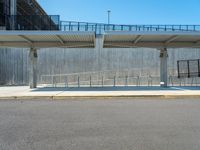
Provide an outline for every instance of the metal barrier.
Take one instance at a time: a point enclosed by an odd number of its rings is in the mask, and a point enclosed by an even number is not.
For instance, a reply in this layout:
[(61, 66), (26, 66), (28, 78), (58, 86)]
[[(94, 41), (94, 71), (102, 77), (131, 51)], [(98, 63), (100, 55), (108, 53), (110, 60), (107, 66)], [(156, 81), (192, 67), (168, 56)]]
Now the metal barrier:
[(181, 60), (177, 61), (177, 62), (178, 78), (187, 78), (196, 77), (200, 77), (200, 59), (195, 59), (193, 60)]
[[(57, 87), (99, 87), (114, 86), (112, 87), (119, 86), (125, 86), (123, 87), (132, 86), (159, 86), (160, 84), (160, 76), (158, 76), (150, 74), (151, 71), (146, 69), (146, 75), (141, 75), (145, 73), (140, 72), (138, 69), (128, 69), (126, 70), (119, 70), (117, 71), (111, 70), (102, 71), (86, 72), (79, 73), (65, 74), (43, 75), (42, 74), (39, 83), (44, 86)], [(168, 82), (170, 86), (196, 86), (200, 84), (200, 78), (191, 78), (190, 80), (182, 79), (179, 78), (175, 75), (169, 75)], [(170, 68), (168, 68), (169, 74), (177, 74), (174, 69)]]
[[(146, 75), (148, 76), (135, 75), (137, 76), (131, 76), (127, 71), (123, 76), (117, 75), (116, 74), (116, 73), (106, 71), (103, 72), (92, 72), (80, 73), (57, 75), (42, 75), (40, 81), (40, 82), (43, 86), (52, 87), (67, 87), (65, 88), (72, 87), (99, 87), (114, 86), (112, 87), (121, 86), (125, 86), (123, 87), (132, 86), (159, 86), (160, 82), (160, 77), (158, 76)], [(200, 78), (195, 77), (187, 78), (179, 78), (175, 76), (170, 75), (168, 78), (168, 82), (169, 86), (200, 86)], [(111, 75), (108, 74), (113, 74)]]
[(200, 31), (200, 25), (127, 25), (115, 24), (95, 23), (84, 22), (68, 21), (60, 21), (60, 16), (58, 15), (0, 15), (0, 26), (5, 26), (7, 31), (8, 30), (51, 30), (72, 31), (92, 31), (96, 33), (97, 34), (101, 34), (105, 31), (148, 31), (185, 31)]
[(105, 31), (200, 31), (200, 25), (122, 25), (112, 24), (94, 23), (83, 22), (67, 21), (61, 21), (60, 24), (60, 30), (65, 31), (93, 31), (97, 34), (100, 34), (104, 32)]
[[(63, 82), (57, 81), (56, 78), (62, 79), (60, 78), (64, 77), (62, 78), (69, 78), (66, 76), (52, 76), (52, 84), (50, 84), (42, 82), (42, 85), (50, 86), (51, 87), (66, 87), (64, 88), (71, 87), (81, 87), (81, 86), (85, 87), (86, 86), (91, 87), (95, 87), (114, 86), (112, 87), (121, 86), (131, 86), (134, 84), (129, 84), (128, 80), (134, 80), (135, 80), (136, 86), (141, 86), (140, 82), (141, 78), (140, 80), (141, 77), (129, 77), (120, 78), (116, 78), (116, 76), (113, 76), (113, 80), (112, 78), (106, 79), (103, 77), (102, 76), (101, 80), (94, 79), (90, 76), (89, 80), (81, 80), (80, 76), (78, 76), (76, 81), (72, 82), (68, 82), (68, 80), (66, 80)], [(124, 84), (120, 84), (116, 83), (120, 80), (124, 80)], [(148, 86), (152, 86), (152, 83), (151, 85), (149, 84)], [(45, 76), (41, 77), (44, 78), (44, 77)]]
[(58, 15), (0, 15), (0, 26), (5, 26), (6, 28), (6, 30), (60, 30), (60, 16)]
[(179, 78), (176, 76), (169, 76), (168, 81), (169, 82), (169, 86), (200, 86), (200, 78), (196, 77), (186, 78)]

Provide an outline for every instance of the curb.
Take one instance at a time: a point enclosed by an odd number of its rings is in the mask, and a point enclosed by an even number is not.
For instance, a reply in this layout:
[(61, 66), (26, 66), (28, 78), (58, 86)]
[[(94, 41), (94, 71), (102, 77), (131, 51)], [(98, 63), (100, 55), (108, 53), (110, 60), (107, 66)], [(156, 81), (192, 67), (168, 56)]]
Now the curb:
[(154, 98), (156, 99), (160, 98), (165, 99), (183, 99), (190, 98), (199, 99), (200, 101), (200, 95), (115, 95), (105, 96), (101, 95), (103, 96), (16, 96), (0, 97), (0, 100), (42, 100), (56, 100), (79, 99), (93, 99), (91, 98), (100, 99), (105, 99), (122, 98), (129, 98), (137, 99), (135, 98), (143, 99), (150, 98), (150, 99)]

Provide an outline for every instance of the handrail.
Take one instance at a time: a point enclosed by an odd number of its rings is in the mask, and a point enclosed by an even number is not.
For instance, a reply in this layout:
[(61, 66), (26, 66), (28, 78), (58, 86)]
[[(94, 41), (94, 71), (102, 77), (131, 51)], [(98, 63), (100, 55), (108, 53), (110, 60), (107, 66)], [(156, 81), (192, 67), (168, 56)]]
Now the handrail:
[(200, 25), (174, 25), (170, 24), (162, 25), (155, 24), (155, 25), (146, 24), (146, 25), (137, 24), (133, 25), (119, 24), (115, 24), (95, 23), (86, 22), (66, 21), (60, 21), (60, 16), (58, 15), (0, 15), (0, 21), (5, 25), (7, 30), (51, 30), (72, 31), (93, 31), (97, 34), (101, 34), (105, 31), (184, 31), (182, 32), (191, 31), (200, 32)]
[(60, 30), (67, 31), (93, 31), (97, 34), (100, 34), (104, 32), (105, 31), (184, 31), (184, 32), (188, 31), (192, 31), (199, 32), (200, 30), (200, 25), (127, 25), (113, 24), (95, 23), (82, 22), (68, 21), (61, 21), (60, 24)]

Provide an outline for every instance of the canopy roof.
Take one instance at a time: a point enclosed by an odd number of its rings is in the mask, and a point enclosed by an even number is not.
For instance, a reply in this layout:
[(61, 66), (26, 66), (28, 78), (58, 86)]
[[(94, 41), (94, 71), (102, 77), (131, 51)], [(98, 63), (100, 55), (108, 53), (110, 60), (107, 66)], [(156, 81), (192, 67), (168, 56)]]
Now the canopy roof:
[(122, 31), (112, 31), (110, 32), (105, 32), (104, 39), (104, 47), (143, 47), (158, 48), (162, 47), (175, 48), (194, 47), (200, 47), (200, 32), (184, 32), (182, 31), (178, 32), (170, 31), (172, 32), (160, 31), (155, 31), (151, 32), (151, 31), (146, 32), (142, 31), (130, 31), (126, 32)]
[[(121, 48), (138, 47), (161, 48), (165, 47), (168, 48), (184, 48), (188, 47), (195, 48), (200, 47), (200, 32), (184, 32), (182, 31), (178, 32), (174, 32), (150, 31), (146, 32), (142, 31), (127, 31), (129, 32), (123, 31), (110, 31), (103, 33), (103, 46), (110, 48), (116, 48), (123, 47)], [(95, 32), (81, 31), (75, 31), (77, 32), (69, 31), (0, 31), (0, 47), (33, 47), (38, 48), (57, 47), (80, 48), (95, 48), (95, 39), (96, 37)]]
[(95, 43), (95, 33), (93, 32), (83, 32), (55, 31), (0, 31), (0, 46), (3, 47), (33, 47), (37, 48), (52, 47), (68, 47), (72, 48), (81, 47), (94, 47)]

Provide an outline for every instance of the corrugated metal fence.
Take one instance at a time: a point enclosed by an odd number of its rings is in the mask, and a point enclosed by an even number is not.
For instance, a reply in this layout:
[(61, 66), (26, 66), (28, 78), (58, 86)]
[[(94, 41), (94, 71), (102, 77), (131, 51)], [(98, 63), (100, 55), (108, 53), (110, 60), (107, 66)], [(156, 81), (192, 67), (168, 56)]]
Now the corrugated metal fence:
[[(124, 70), (135, 70), (128, 74), (130, 74), (137, 77), (138, 75), (143, 76), (159, 76), (160, 70), (159, 50), (143, 48), (113, 49), (102, 49), (97, 47), (93, 49), (60, 49), (56, 48), (50, 49), (40, 49), (38, 52), (38, 75), (39, 83), (43, 82), (41, 78), (42, 75), (69, 74), (75, 73), (92, 72), (99, 72), (103, 71), (110, 70), (114, 71), (116, 73), (109, 72), (110, 76), (114, 77), (117, 72), (122, 74)], [(20, 49), (0, 48), (0, 85), (27, 85), (29, 80), (28, 77), (28, 65), (29, 67), (28, 55), (29, 51), (26, 49)], [(184, 59), (200, 59), (200, 49), (169, 49), (169, 63), (168, 61), (169, 76), (177, 76), (177, 60)], [(99, 74), (98, 78), (101, 80), (102, 76)], [(159, 83), (159, 79), (155, 79), (157, 84)], [(75, 79), (71, 78), (72, 83)]]

